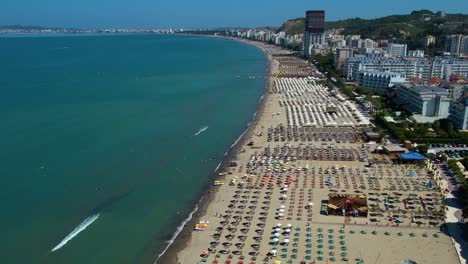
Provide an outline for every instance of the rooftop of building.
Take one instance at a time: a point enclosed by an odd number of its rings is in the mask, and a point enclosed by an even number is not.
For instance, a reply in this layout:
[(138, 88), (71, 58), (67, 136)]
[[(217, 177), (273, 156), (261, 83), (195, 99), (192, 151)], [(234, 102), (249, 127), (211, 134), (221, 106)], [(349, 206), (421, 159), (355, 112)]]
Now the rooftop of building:
[(387, 71), (369, 70), (361, 70), (360, 73), (363, 73), (368, 75), (385, 76), (400, 76), (404, 77), (404, 74), (400, 73)]
[(432, 93), (443, 94), (447, 94), (449, 93), (446, 89), (440, 88), (436, 86), (422, 85), (417, 85), (412, 87), (412, 89), (413, 89), (420, 93)]

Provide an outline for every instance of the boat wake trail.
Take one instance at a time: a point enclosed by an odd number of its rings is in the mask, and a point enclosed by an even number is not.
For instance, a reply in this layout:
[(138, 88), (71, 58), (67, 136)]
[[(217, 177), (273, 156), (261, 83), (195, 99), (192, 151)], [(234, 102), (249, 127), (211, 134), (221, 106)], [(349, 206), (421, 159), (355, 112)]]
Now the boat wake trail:
[(206, 126), (200, 129), (199, 130), (198, 132), (193, 135), (193, 136), (197, 136), (202, 133), (208, 129), (208, 126)]
[(100, 214), (98, 213), (87, 218), (82, 222), (69, 234), (57, 245), (51, 250), (52, 252), (55, 251), (59, 250), (61, 248), (76, 236), (81, 232), (83, 231), (90, 225), (95, 221), (97, 220)]

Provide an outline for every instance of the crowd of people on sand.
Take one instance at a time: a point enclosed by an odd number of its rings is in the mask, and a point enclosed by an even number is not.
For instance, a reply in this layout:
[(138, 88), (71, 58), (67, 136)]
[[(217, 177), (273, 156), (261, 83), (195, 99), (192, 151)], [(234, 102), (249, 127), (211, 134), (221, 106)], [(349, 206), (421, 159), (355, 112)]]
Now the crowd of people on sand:
[[(267, 142), (285, 142), (281, 145), (254, 146), (251, 139), (242, 151), (244, 158), (243, 163), (226, 169), (229, 178), (232, 173), (235, 181), (220, 188), (233, 188), (224, 194), (223, 201), (210, 225), (209, 241), (200, 255), (199, 263), (253, 264), (258, 263), (284, 263), (349, 262), (348, 256), (357, 263), (363, 263), (362, 257), (353, 253), (348, 254), (348, 236), (361, 236), (363, 240), (372, 240), (372, 236), (399, 237), (428, 237), (439, 238), (439, 226), (445, 227), (443, 199), (440, 194), (440, 188), (432, 183), (433, 175), (421, 164), (395, 164), (378, 154), (372, 154), (367, 146), (362, 145), (364, 128), (370, 124), (368, 119), (350, 102), (338, 93), (334, 93), (317, 81), (320, 76), (312, 65), (291, 56), (276, 48), (271, 48), (270, 53), (279, 63), (279, 71), (271, 91), (276, 100), (274, 106), (285, 110), (285, 117), (283, 121), (255, 134), (259, 137), (267, 136)], [(357, 197), (364, 203), (345, 202), (346, 206), (335, 205), (337, 214), (328, 216), (330, 197)], [(275, 110), (271, 120), (281, 120), (282, 113)], [(318, 208), (314, 207), (314, 199), (319, 199)]]
[(362, 114), (352, 102), (339, 95), (332, 95), (328, 88), (307, 78), (280, 78), (275, 81), (275, 86), (273, 91), (281, 96), (279, 102), (280, 106), (285, 108), (286, 112), (287, 125), (300, 127), (305, 126), (321, 127), (325, 126), (346, 127), (366, 126), (370, 125), (369, 119)]
[(250, 159), (249, 164), (257, 163), (264, 164), (274, 164), (283, 163), (291, 161), (309, 160), (336, 161), (346, 161), (365, 160), (368, 156), (367, 149), (354, 147), (323, 146), (307, 145), (302, 145), (294, 146), (287, 143), (282, 146), (278, 145), (273, 148), (269, 145), (259, 152), (255, 151)]
[(326, 142), (349, 143), (363, 142), (363, 132), (359, 128), (345, 127), (336, 128), (332, 127), (323, 127), (319, 128), (313, 127), (307, 127), (287, 126), (280, 125), (280, 126), (267, 128), (267, 142), (287, 142), (295, 142), (299, 141), (304, 142)]
[(293, 77), (295, 78), (312, 76), (323, 77), (319, 72), (313, 69), (304, 61), (291, 56), (276, 56), (275, 58), (280, 64), (277, 75), (279, 77)]

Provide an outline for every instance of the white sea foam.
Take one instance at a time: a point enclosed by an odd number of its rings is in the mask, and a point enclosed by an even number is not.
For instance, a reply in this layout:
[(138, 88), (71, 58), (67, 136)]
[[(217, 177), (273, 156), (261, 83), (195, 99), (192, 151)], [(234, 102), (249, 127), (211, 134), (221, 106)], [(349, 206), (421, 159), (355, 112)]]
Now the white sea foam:
[(61, 248), (76, 236), (81, 232), (83, 231), (90, 225), (99, 218), (100, 214), (98, 213), (87, 218), (82, 222), (69, 234), (57, 245), (51, 250), (52, 252), (55, 251), (59, 250)]
[(231, 146), (230, 149), (232, 149), (236, 144), (237, 146), (237, 143), (241, 140), (248, 130), (247, 128), (237, 139)]
[(219, 163), (215, 169), (214, 172), (216, 172), (220, 167), (222, 163), (222, 161), (220, 162)]
[(177, 237), (179, 233), (183, 230), (184, 226), (192, 219), (193, 215), (198, 209), (198, 204), (197, 202), (194, 209), (189, 215), (178, 227), (176, 231), (171, 238), (167, 243), (168, 243), (166, 247), (158, 256), (158, 257), (154, 263), (155, 264), (156, 264), (159, 259), (168, 249), (173, 243)]
[(208, 129), (210, 127), (206, 126), (202, 128), (198, 130), (199, 131), (192, 136), (196, 136), (202, 133)]

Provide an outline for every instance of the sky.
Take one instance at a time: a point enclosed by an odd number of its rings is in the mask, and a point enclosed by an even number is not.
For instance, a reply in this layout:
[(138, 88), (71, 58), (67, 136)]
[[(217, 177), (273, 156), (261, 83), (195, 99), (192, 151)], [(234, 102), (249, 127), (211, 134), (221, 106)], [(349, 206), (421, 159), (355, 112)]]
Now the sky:
[(0, 25), (30, 25), (52, 27), (109, 28), (194, 28), (280, 26), (287, 19), (305, 16), (305, 11), (310, 9), (325, 10), (327, 21), (358, 17), (365, 18), (372, 18), (395, 14), (407, 14), (414, 10), (427, 9), (434, 11), (442, 10), (448, 13), (468, 13), (468, 5), (466, 0), (330, 0), (229, 0), (85, 0), (2, 0), (0, 11)]

